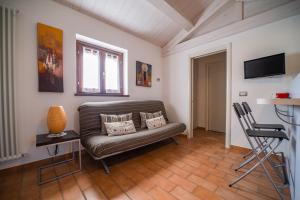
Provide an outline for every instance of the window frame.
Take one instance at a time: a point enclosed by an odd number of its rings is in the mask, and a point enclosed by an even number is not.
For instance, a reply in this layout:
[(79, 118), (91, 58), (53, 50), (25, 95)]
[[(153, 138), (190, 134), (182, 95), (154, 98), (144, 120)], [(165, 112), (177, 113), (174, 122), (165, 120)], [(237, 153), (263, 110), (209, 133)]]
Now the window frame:
[[(124, 53), (120, 52), (103, 47), (93, 44), (85, 42), (80, 40), (76, 40), (76, 92), (75, 96), (130, 96), (128, 95), (124, 95)], [(82, 87), (83, 81), (83, 47), (94, 49), (99, 51), (100, 60), (99, 64), (100, 75), (99, 80), (100, 78), (100, 92), (89, 92), (83, 91)], [(107, 53), (112, 54), (118, 56), (119, 58), (119, 78), (120, 92), (115, 93), (117, 92), (112, 93), (110, 92), (106, 92), (105, 85), (105, 54)]]

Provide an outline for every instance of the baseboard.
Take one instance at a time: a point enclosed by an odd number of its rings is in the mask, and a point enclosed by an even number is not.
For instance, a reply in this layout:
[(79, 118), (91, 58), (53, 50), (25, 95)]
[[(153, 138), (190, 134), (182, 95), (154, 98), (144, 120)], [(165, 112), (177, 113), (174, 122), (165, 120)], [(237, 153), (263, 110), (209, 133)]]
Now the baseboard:
[[(50, 162), (52, 158), (47, 158), (45, 159), (39, 160), (28, 163), (15, 166), (6, 168), (0, 170), (0, 177), (2, 174), (15, 172), (23, 168), (30, 168), (37, 167)], [(67, 158), (71, 158), (72, 157), (72, 153), (65, 153), (67, 154), (60, 155), (55, 157), (56, 160), (62, 160)], [(81, 150), (82, 156), (85, 152), (85, 149)], [(74, 151), (76, 156), (78, 155), (78, 151)]]
[(242, 152), (248, 152), (251, 150), (248, 148), (234, 145), (230, 145), (230, 149), (233, 149), (238, 150)]

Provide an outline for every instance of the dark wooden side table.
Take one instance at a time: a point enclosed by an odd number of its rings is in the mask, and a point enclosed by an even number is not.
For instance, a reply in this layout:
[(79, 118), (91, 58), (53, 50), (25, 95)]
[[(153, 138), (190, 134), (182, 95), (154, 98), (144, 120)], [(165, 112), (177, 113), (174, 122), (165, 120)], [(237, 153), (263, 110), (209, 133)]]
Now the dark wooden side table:
[[(52, 159), (52, 163), (42, 166), (38, 169), (38, 182), (40, 185), (54, 181), (58, 179), (75, 173), (81, 171), (81, 153), (80, 136), (75, 131), (71, 130), (66, 130), (68, 131), (63, 131), (67, 133), (67, 134), (61, 137), (54, 138), (50, 138), (48, 137), (49, 133), (45, 134), (40, 134), (36, 136), (36, 147), (46, 147), (48, 151), (49, 155)], [(73, 145), (73, 143), (78, 144), (78, 148), (79, 164), (78, 169), (72, 170), (74, 171), (67, 172), (58, 176), (58, 175), (52, 178), (46, 180), (42, 180), (42, 170), (62, 164), (76, 160), (75, 159), (75, 151)], [(72, 157), (71, 159), (67, 159), (62, 161), (54, 162), (54, 158), (56, 157), (56, 153), (53, 154), (55, 155), (50, 155), (49, 150), (48, 148), (52, 146), (58, 147), (58, 146), (62, 144), (69, 144), (72, 150)]]

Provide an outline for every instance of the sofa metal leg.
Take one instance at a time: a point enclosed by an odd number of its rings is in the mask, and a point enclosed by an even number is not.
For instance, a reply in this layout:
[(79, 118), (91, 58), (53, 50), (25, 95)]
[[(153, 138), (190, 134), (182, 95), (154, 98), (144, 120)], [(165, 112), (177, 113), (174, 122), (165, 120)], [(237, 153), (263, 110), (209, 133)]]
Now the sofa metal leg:
[(178, 140), (174, 137), (172, 137), (172, 139), (176, 145), (180, 145), (179, 144)]
[(102, 159), (100, 161), (103, 167), (106, 174), (109, 174), (110, 172), (109, 168), (105, 161)]

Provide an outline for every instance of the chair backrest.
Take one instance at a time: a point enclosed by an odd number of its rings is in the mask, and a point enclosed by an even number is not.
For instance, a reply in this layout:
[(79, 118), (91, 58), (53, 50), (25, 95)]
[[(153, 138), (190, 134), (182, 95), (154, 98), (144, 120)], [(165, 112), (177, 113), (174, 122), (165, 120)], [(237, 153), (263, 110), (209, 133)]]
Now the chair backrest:
[(245, 113), (239, 103), (233, 103), (233, 107), (238, 117), (239, 118), (240, 118), (245, 115)]
[(242, 102), (242, 105), (249, 121), (251, 123), (249, 124), (256, 123), (256, 121), (252, 114), (252, 111), (248, 103), (246, 102)]
[(238, 103), (233, 103), (233, 107), (238, 118), (239, 122), (242, 127), (245, 133), (246, 129), (251, 129), (251, 128), (246, 118), (245, 117), (246, 114), (245, 114), (244, 110), (243, 110), (241, 105)]
[(246, 113), (247, 114), (252, 112), (252, 111), (248, 103), (246, 102), (242, 102), (242, 105)]

